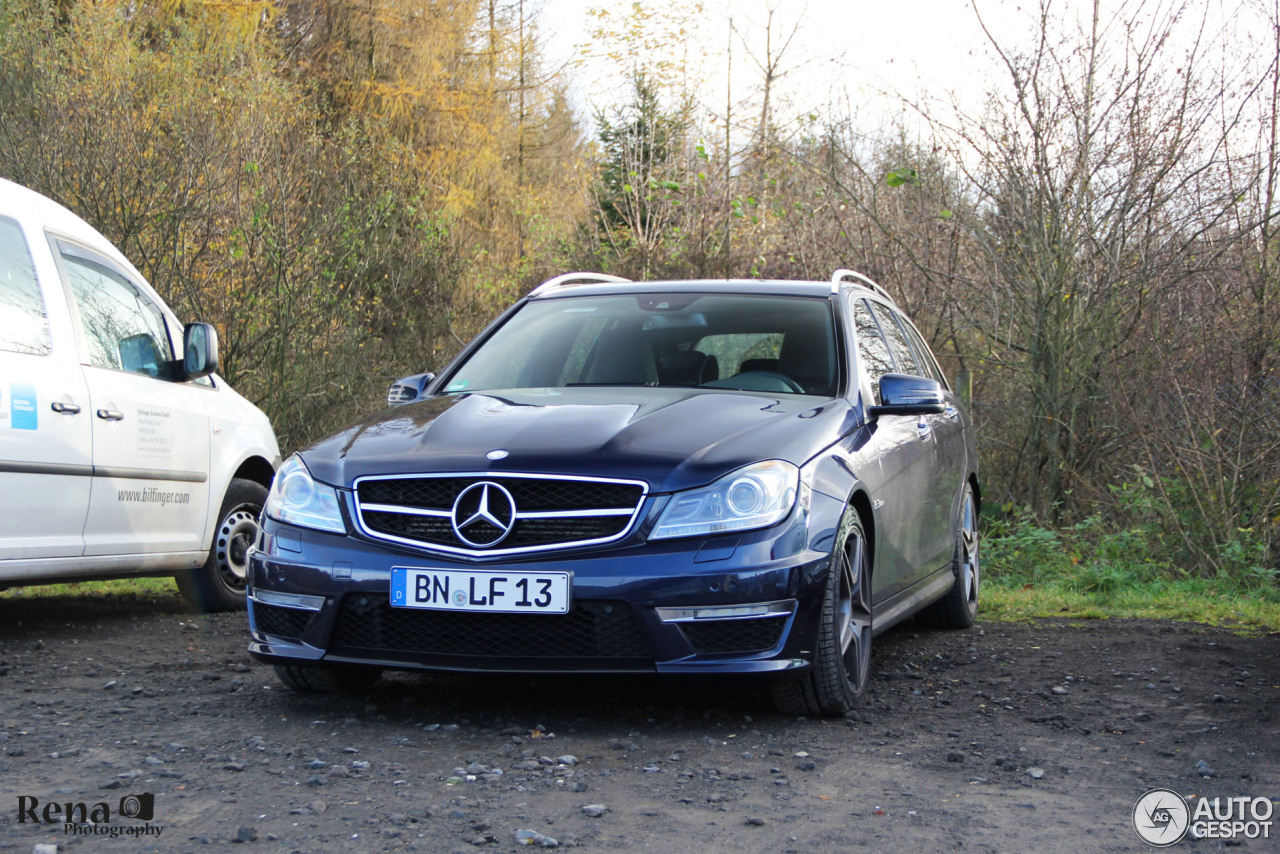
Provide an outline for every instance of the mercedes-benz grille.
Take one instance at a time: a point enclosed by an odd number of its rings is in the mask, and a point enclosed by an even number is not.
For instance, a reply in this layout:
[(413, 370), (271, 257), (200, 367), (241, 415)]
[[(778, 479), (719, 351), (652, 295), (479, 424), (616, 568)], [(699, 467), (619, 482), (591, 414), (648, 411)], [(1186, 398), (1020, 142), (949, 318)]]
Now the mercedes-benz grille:
[(631, 529), (647, 492), (647, 485), (640, 481), (503, 473), (477, 473), (473, 474), (370, 476), (356, 479), (354, 504), (358, 527), (369, 537), (430, 550), (479, 557), (495, 556), (606, 543), (620, 539)]

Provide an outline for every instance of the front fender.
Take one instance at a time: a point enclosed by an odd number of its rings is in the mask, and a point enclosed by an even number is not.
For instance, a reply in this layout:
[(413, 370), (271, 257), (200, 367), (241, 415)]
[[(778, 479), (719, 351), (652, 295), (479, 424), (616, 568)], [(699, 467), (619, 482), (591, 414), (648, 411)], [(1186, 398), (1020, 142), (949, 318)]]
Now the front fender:
[[(214, 390), (215, 397), (207, 406), (210, 429), (210, 516), (216, 516), (232, 480), (243, 470), (252, 473), (251, 479), (260, 481), (269, 488), (271, 480), (261, 477), (266, 472), (275, 473), (282, 461), (277, 439), (266, 415), (218, 378), (214, 378), (218, 387)], [(217, 519), (213, 519), (214, 524), (207, 525), (203, 547), (210, 548)]]

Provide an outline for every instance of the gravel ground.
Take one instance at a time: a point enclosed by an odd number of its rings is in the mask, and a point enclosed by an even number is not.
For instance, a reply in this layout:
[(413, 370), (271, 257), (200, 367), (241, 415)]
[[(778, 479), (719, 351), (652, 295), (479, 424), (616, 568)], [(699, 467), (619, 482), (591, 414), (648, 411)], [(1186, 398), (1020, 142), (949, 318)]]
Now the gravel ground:
[[(206, 851), (230, 843), (279, 852), (381, 851), (476, 852), (552, 847), (647, 852), (1045, 851), (1147, 851), (1131, 824), (1136, 798), (1155, 786), (1202, 797), (1280, 796), (1280, 636), (1242, 637), (1221, 629), (1163, 621), (988, 623), (957, 633), (925, 631), (909, 623), (877, 638), (872, 682), (859, 708), (844, 721), (775, 715), (757, 684), (626, 678), (429, 677), (393, 673), (365, 696), (304, 696), (290, 693), (247, 654), (244, 615), (197, 617), (184, 612), (179, 600), (114, 597), (0, 598), (0, 849), (21, 851)], [(114, 838), (42, 820), (46, 806), (105, 804), (111, 818), (98, 829), (150, 829), (149, 835)], [(153, 795), (151, 822), (119, 815), (122, 796)], [(1242, 841), (1244, 850), (1280, 850), (1280, 810), (1270, 840)], [(1177, 847), (1217, 851), (1224, 842), (1187, 839)]]

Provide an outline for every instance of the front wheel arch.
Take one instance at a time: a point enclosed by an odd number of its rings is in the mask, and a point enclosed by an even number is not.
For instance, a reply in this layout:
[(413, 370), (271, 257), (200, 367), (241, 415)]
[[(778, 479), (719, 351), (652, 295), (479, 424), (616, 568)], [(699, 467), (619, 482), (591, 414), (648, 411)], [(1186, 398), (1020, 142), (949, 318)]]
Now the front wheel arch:
[(876, 545), (877, 541), (872, 503), (866, 492), (857, 489), (850, 497), (847, 503), (852, 506), (858, 514), (866, 541), (868, 566), (867, 570), (869, 583), (874, 580), (877, 561)]
[(233, 479), (239, 479), (255, 481), (269, 490), (272, 484), (275, 474), (275, 469), (269, 461), (263, 457), (255, 455), (247, 458), (240, 464), (233, 475)]
[(215, 520), (209, 552), (204, 565), (176, 574), (175, 579), (179, 590), (192, 608), (207, 613), (244, 609), (247, 571), (247, 550), (258, 537), (258, 520), (267, 496), (267, 488), (256, 480), (233, 478), (229, 484)]
[(831, 556), (823, 585), (822, 604), (814, 631), (815, 648), (813, 662), (802, 672), (779, 677), (771, 686), (774, 705), (784, 714), (837, 716), (845, 714), (865, 692), (870, 673), (873, 626), (871, 599), (871, 544), (862, 522), (863, 514), (852, 501), (845, 505), (831, 548)]

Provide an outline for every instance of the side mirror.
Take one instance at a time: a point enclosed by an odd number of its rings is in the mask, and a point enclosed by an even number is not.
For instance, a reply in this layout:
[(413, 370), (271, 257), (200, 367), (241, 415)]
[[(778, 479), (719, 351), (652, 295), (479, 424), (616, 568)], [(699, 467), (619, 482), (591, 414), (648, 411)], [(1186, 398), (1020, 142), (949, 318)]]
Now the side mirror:
[(397, 406), (412, 402), (422, 397), (430, 383), (435, 379), (435, 373), (427, 372), (403, 378), (392, 383), (387, 394), (387, 406)]
[(939, 382), (927, 378), (900, 374), (891, 373), (881, 376), (879, 383), (881, 405), (868, 407), (868, 414), (873, 416), (884, 415), (915, 415), (944, 413), (945, 409), (944, 389)]
[(210, 324), (201, 322), (187, 324), (184, 328), (183, 345), (183, 379), (189, 380), (203, 377), (215, 372), (219, 365), (217, 330)]

